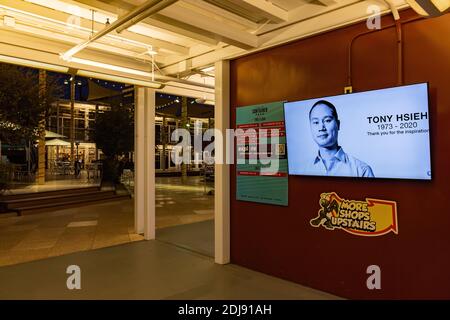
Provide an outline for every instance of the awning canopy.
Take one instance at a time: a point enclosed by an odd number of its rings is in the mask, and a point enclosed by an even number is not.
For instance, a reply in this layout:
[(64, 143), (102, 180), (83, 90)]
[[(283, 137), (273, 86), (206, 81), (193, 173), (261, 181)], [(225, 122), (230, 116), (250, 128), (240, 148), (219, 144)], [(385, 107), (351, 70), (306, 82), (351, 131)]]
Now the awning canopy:
[(51, 131), (46, 130), (45, 133), (45, 137), (46, 139), (51, 138), (65, 138), (65, 136), (59, 134)]
[(46, 141), (46, 146), (68, 146), (72, 145), (68, 142), (58, 139), (54, 139)]

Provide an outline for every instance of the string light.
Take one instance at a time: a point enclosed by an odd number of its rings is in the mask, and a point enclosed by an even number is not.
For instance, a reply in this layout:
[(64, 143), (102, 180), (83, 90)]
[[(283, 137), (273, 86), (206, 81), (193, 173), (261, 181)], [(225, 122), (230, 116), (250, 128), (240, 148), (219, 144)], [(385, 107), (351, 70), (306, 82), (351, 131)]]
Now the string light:
[(155, 109), (158, 110), (172, 105), (178, 102), (175, 100), (159, 106), (156, 106)]

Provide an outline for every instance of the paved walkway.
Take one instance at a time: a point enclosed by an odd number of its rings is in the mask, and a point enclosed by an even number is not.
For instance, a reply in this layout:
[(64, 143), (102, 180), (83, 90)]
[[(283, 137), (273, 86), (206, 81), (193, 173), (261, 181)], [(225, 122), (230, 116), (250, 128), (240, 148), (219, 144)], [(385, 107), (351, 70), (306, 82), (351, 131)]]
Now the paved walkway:
[(186, 183), (182, 183), (181, 178), (177, 177), (172, 177), (162, 178), (156, 178), (156, 224), (157, 228), (162, 228), (172, 226), (209, 220), (214, 218), (214, 196), (205, 194), (212, 189), (210, 182), (205, 191), (205, 187), (202, 181), (201, 177), (189, 177)]
[(143, 237), (134, 233), (133, 200), (126, 200), (95, 204), (74, 208), (65, 208), (50, 211), (46, 213), (16, 217), (0, 218), (0, 266), (26, 262), (81, 251), (109, 246), (143, 239)]
[[(106, 248), (72, 254), (14, 266), (0, 267), (0, 299), (198, 299), (337, 299), (335, 296), (233, 265), (220, 266), (211, 259), (171, 245), (155, 241), (142, 241)], [(68, 290), (66, 284), (68, 276), (65, 271), (69, 265), (78, 265), (81, 270), (81, 290)]]

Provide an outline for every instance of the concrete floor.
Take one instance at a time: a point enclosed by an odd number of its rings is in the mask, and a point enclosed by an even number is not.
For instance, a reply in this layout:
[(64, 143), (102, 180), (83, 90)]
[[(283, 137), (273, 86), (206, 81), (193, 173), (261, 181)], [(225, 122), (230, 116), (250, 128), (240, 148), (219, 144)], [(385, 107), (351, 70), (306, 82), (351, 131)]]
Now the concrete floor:
[(175, 226), (158, 229), (157, 228), (156, 235), (157, 240), (168, 243), (202, 254), (210, 257), (214, 257), (214, 220), (206, 220), (206, 221)]
[[(142, 241), (36, 261), (28, 263), (0, 268), (0, 299), (183, 299), (303, 299), (338, 299), (335, 296), (243, 268), (232, 264), (223, 266), (215, 264), (212, 259), (154, 239), (153, 241)], [(78, 265), (81, 270), (81, 290), (68, 290), (66, 284), (68, 276), (65, 271), (69, 265)]]
[[(134, 233), (134, 215), (133, 200), (123, 200), (104, 203), (86, 205), (81, 207), (54, 209), (44, 213), (18, 217), (14, 216), (6, 217), (0, 215), (0, 266), (16, 264), (76, 252), (88, 250), (141, 240), (142, 236)], [(177, 225), (194, 223), (213, 219), (214, 197), (205, 195), (203, 185), (199, 177), (189, 177), (187, 184), (182, 184), (180, 178), (156, 178), (156, 225), (158, 229)], [(181, 238), (172, 232), (162, 233), (168, 235), (164, 241), (180, 244), (180, 240), (186, 240), (189, 248), (189, 233), (183, 232)], [(62, 181), (48, 183), (47, 188), (53, 188), (57, 186), (65, 186)], [(200, 247), (200, 251), (205, 246), (193, 238), (194, 244), (193, 248)], [(74, 181), (68, 181), (67, 185), (72, 185)], [(214, 242), (213, 233), (209, 240)]]

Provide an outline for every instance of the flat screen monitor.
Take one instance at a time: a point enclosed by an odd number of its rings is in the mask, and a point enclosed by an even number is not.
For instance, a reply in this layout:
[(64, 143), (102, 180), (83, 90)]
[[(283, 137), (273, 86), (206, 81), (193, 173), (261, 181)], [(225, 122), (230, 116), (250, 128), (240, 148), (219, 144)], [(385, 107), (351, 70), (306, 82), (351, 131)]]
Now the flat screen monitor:
[(421, 83), (412, 85), (334, 96), (285, 103), (284, 108), (288, 158), (289, 175), (328, 176), (341, 176), (346, 177), (412, 179), (431, 180), (428, 93), (428, 83)]

